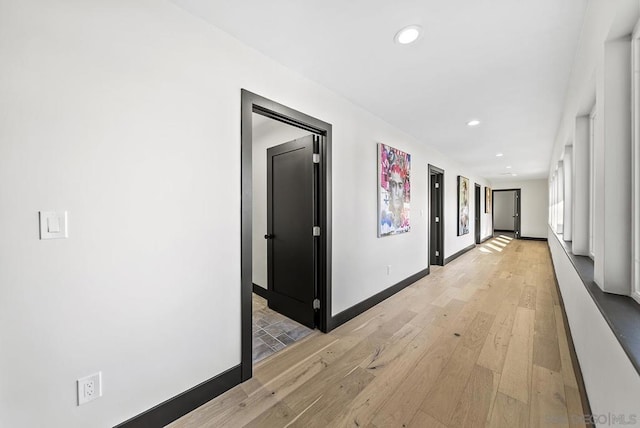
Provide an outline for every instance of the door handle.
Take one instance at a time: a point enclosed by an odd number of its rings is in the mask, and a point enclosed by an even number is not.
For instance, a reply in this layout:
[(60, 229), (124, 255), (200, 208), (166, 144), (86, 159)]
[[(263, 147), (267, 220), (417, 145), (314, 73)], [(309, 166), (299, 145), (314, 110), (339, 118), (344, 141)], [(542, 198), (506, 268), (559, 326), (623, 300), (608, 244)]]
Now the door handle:
[(274, 237), (274, 235), (270, 234), (265, 234), (264, 237), (266, 239), (273, 239)]

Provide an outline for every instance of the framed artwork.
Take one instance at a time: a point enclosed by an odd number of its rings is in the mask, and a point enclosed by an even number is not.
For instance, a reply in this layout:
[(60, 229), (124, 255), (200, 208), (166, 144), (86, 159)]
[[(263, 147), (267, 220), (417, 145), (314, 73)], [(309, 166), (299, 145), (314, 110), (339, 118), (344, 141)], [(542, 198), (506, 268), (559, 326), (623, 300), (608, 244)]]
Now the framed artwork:
[(458, 236), (464, 235), (469, 233), (469, 179), (462, 176), (458, 176)]
[(485, 187), (485, 208), (484, 212), (487, 213), (491, 213), (492, 205), (492, 189), (488, 187)]
[(395, 148), (379, 143), (377, 147), (378, 155), (378, 237), (408, 232), (410, 228), (410, 173), (411, 155)]

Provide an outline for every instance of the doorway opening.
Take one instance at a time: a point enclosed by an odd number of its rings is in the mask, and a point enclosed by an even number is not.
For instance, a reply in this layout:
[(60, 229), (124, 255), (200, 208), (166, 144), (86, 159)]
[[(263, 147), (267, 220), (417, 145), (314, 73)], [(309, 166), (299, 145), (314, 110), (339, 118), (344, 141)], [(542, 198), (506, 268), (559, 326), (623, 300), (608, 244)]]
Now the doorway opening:
[(331, 240), (330, 175), (331, 125), (242, 89), (241, 108), (242, 183), (241, 236), (241, 364), (242, 382), (252, 377), (253, 362), (265, 357), (307, 335), (316, 328), (326, 332), (330, 316)]
[(444, 221), (443, 217), (444, 209), (444, 170), (432, 165), (428, 165), (429, 177), (429, 208), (430, 217), (429, 226), (429, 232), (430, 236), (429, 243), (429, 264), (444, 266)]
[(492, 191), (492, 199), (493, 207), (492, 211), (493, 221), (492, 220), (494, 234), (499, 233), (512, 233), (515, 239), (521, 238), (521, 217), (520, 213), (521, 207), (521, 189), (501, 189)]
[(252, 298), (252, 360), (254, 364), (262, 360), (311, 334), (316, 326), (316, 312), (313, 308), (313, 301), (317, 295), (315, 275), (315, 256), (317, 241), (309, 232), (318, 220), (316, 212), (318, 195), (315, 189), (318, 180), (316, 164), (312, 164), (313, 153), (318, 151), (320, 136), (254, 112), (252, 116), (252, 172), (253, 176), (252, 191), (252, 282), (254, 294)]
[(481, 185), (475, 182), (475, 230), (474, 228), (475, 236), (475, 243), (480, 245), (481, 241)]

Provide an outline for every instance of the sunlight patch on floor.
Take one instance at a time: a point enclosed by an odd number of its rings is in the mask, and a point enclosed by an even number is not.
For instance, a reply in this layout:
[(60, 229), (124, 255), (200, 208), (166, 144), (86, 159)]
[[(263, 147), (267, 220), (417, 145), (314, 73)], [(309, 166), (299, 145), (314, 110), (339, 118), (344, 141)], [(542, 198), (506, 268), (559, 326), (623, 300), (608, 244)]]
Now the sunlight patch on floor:
[(502, 252), (503, 250), (502, 248), (494, 245), (490, 243), (488, 243), (484, 245), (498, 252)]

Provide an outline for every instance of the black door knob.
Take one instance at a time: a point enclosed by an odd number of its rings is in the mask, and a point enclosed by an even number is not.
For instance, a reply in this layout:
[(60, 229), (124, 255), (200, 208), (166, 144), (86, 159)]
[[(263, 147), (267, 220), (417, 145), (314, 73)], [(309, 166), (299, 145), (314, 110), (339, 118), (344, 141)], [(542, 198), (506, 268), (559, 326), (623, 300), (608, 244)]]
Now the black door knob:
[(274, 237), (274, 235), (268, 234), (264, 235), (264, 238), (267, 239), (273, 239)]

